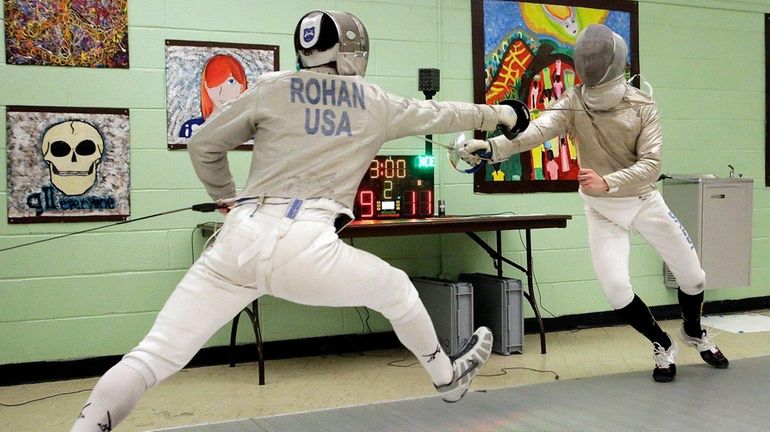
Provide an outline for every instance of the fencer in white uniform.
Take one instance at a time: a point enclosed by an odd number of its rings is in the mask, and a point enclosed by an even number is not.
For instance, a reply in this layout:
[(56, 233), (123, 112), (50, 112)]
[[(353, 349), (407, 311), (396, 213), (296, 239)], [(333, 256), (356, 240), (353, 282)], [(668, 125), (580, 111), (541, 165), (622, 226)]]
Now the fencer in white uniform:
[[(231, 209), (215, 242), (191, 267), (158, 315), (155, 324), (143, 341), (99, 380), (71, 431), (109, 431), (131, 411), (145, 391), (182, 368), (212, 335), (255, 299), (266, 294), (302, 304), (324, 306), (367, 306), (389, 319), (399, 340), (417, 357), (445, 401), (458, 402), (491, 354), (492, 333), (483, 327), (476, 331), (467, 345), (451, 358), (442, 351), (434, 327), (408, 276), (374, 255), (351, 247), (339, 239), (333, 222), (339, 217), (349, 217), (359, 182), (383, 143), (404, 136), (447, 133), (476, 129), (491, 130), (501, 124), (511, 128), (517, 120), (512, 108), (457, 102), (419, 101), (396, 96), (365, 80), (369, 40), (364, 24), (350, 13), (314, 10), (303, 17), (294, 30), (299, 70), (264, 74), (250, 91), (228, 104), (197, 131), (187, 146), (195, 171), (211, 197)], [(254, 138), (252, 163), (245, 187), (238, 195), (227, 161), (227, 152)]]
[(648, 95), (628, 84), (624, 75), (627, 53), (626, 44), (622, 38), (604, 25), (590, 25), (578, 35), (574, 52), (576, 73), (583, 82), (564, 93), (559, 100), (530, 124), (527, 130), (512, 140), (499, 136), (487, 140), (469, 140), (460, 153), (466, 163), (478, 164), (481, 160), (478, 154), (492, 152), (491, 162), (501, 161), (514, 154), (529, 150), (565, 132), (572, 136), (578, 148), (580, 196), (585, 204), (589, 233), (589, 241), (594, 269), (610, 304), (623, 319), (652, 342), (655, 365), (653, 376), (657, 382), (672, 381), (676, 373), (675, 360), (676, 344), (658, 325), (648, 308), (632, 289), (629, 273), (629, 233), (631, 229), (638, 231), (670, 267), (679, 284), (678, 296), (683, 318), (680, 336), (687, 345), (695, 347), (706, 362), (718, 368), (726, 368), (729, 363), (700, 324), (705, 276), (692, 243), (683, 226), (669, 209), (655, 186), (661, 172), (662, 134), (655, 101)]

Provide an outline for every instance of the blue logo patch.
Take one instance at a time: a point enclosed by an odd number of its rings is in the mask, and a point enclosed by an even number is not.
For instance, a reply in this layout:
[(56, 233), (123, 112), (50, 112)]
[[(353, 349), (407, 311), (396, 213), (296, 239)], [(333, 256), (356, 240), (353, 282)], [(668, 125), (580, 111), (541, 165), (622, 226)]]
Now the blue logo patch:
[(285, 216), (286, 217), (290, 219), (295, 219), (303, 203), (303, 200), (299, 199), (293, 199), (289, 205), (287, 212)]
[(313, 40), (315, 36), (315, 27), (310, 27), (312, 28), (308, 28), (304, 29), (303, 35), (303, 39), (305, 42), (309, 42)]

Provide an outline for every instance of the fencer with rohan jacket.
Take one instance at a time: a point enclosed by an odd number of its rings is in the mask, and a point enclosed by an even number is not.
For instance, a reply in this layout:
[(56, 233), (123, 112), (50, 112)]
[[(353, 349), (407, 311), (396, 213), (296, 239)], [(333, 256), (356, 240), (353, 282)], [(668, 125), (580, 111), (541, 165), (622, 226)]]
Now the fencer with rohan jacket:
[[(397, 337), (419, 360), (442, 398), (449, 403), (459, 401), (491, 354), (492, 333), (481, 326), (462, 349), (451, 358), (441, 348), (430, 318), (407, 274), (370, 253), (355, 248), (339, 239), (333, 222), (339, 215), (350, 215), (358, 184), (384, 142), (406, 136), (495, 129), (499, 123), (510, 128), (517, 122), (513, 109), (459, 102), (418, 101), (394, 95), (363, 79), (368, 57), (368, 36), (362, 23), (349, 12), (312, 11), (301, 18), (295, 30), (295, 45), (301, 70), (270, 73), (260, 76), (251, 90), (231, 102), (206, 121), (189, 142), (188, 149), (194, 169), (210, 196), (231, 208), (213, 245), (205, 250), (175, 288), (146, 337), (99, 380), (71, 430), (75, 432), (112, 430), (134, 407), (146, 390), (183, 368), (210, 337), (253, 301), (266, 294), (304, 305), (327, 306), (366, 306), (387, 317)], [(244, 189), (237, 194), (226, 153), (253, 139), (252, 159)]]

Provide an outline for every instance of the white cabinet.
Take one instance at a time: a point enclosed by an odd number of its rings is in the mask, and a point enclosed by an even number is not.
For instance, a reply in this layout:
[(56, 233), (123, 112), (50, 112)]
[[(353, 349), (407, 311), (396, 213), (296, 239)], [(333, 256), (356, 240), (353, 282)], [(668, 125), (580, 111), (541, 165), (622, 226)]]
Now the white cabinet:
[[(753, 180), (746, 178), (716, 178), (692, 176), (676, 176), (663, 182), (663, 196), (669, 207), (683, 225), (689, 234), (700, 258), (702, 267), (706, 273), (706, 289), (733, 287), (741, 287), (750, 285), (752, 226), (752, 194)], [(664, 264), (664, 282), (667, 287), (674, 288), (678, 287), (675, 278)]]

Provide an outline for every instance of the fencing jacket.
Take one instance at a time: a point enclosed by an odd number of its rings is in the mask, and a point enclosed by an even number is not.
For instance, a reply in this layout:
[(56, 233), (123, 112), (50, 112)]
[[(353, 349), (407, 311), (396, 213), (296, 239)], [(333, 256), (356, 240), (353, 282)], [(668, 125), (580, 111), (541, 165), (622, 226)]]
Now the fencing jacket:
[(654, 185), (661, 173), (662, 135), (658, 113), (653, 99), (638, 89), (628, 86), (619, 104), (606, 111), (587, 111), (581, 92), (582, 84), (566, 91), (552, 107), (553, 111), (544, 111), (541, 116), (534, 120), (524, 132), (511, 141), (502, 136), (490, 139), (494, 161), (504, 159), (513, 154), (529, 150), (565, 132), (570, 134), (578, 150), (579, 166), (591, 169), (604, 178), (609, 186), (609, 192), (595, 195), (622, 197), (638, 196), (656, 189)]
[(224, 199), (236, 197), (235, 185), (228, 165), (227, 152), (254, 138), (253, 153), (249, 175), (240, 197), (262, 196), (306, 199), (313, 198), (330, 198), (352, 209), (357, 188), (364, 174), (383, 143), (400, 137), (465, 131), (473, 129), (493, 130), (499, 121), (496, 112), (489, 106), (458, 102), (420, 101), (393, 95), (357, 76), (339, 76), (302, 70), (297, 72), (275, 72), (262, 75), (253, 88), (225, 106), (198, 129), (188, 144), (188, 150), (196, 173), (213, 199)]

